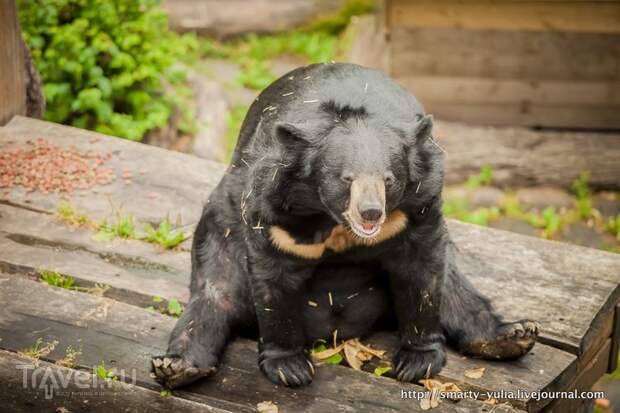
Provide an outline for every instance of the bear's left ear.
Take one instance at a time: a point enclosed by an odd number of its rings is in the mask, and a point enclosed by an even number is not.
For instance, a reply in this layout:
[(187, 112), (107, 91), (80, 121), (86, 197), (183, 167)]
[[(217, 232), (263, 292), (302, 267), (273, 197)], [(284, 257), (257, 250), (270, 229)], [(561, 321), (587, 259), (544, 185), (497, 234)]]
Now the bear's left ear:
[(441, 167), (441, 158), (433, 157), (428, 151), (427, 140), (432, 139), (433, 115), (425, 115), (419, 117), (418, 121), (414, 126), (412, 131), (409, 136), (410, 142), (408, 146), (407, 154), (409, 167), (409, 176), (411, 181), (419, 181), (436, 175), (437, 169)]

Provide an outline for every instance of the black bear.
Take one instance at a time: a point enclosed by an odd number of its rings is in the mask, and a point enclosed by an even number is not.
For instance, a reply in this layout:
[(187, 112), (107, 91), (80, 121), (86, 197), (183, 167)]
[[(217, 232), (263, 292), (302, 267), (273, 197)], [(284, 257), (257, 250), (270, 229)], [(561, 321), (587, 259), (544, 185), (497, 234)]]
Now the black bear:
[(340, 339), (364, 336), (380, 325), (394, 325), (400, 337), (400, 348), (392, 362), (397, 379), (408, 382), (437, 374), (446, 362), (444, 344), (446, 340), (463, 353), (492, 359), (510, 359), (522, 356), (532, 348), (539, 332), (535, 321), (505, 322), (455, 267), (454, 252), (442, 214), (443, 152), (431, 136), (432, 119), (413, 96), (379, 72), (353, 64), (315, 64), (293, 70), (267, 87), (251, 105), (242, 127), (231, 164), (206, 204), (193, 238), (190, 301), (171, 335), (167, 355), (152, 358), (155, 377), (164, 385), (173, 389), (214, 373), (225, 346), (233, 335), (258, 330), (259, 368), (272, 382), (294, 387), (310, 383), (315, 370), (305, 349), (319, 338), (329, 338), (336, 329)]

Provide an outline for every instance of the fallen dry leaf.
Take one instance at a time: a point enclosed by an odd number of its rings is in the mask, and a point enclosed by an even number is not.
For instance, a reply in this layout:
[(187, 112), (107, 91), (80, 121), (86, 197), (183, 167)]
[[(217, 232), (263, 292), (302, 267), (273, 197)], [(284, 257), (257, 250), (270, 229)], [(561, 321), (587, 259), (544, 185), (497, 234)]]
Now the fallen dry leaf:
[(497, 404), (499, 402), (494, 398), (489, 398), (491, 399), (487, 399), (482, 402), (493, 405)]
[(485, 371), (485, 367), (480, 367), (478, 368), (474, 368), (465, 370), (464, 375), (466, 377), (474, 379), (478, 379), (482, 377), (483, 377)]
[(439, 392), (436, 390), (432, 390), (429, 396), (428, 393), (424, 398), (420, 400), (420, 408), (423, 410), (427, 410), (435, 408), (439, 406), (440, 402), (438, 398)]
[(320, 361), (328, 358), (338, 353), (343, 349), (344, 345), (344, 343), (341, 344), (334, 348), (329, 348), (325, 350), (318, 352), (314, 351), (313, 353), (312, 351), (312, 357)]
[(257, 412), (260, 413), (278, 413), (279, 410), (277, 406), (271, 401), (264, 401), (257, 404)]
[[(361, 370), (363, 363), (368, 361), (375, 357), (382, 359), (386, 351), (371, 348), (361, 343), (358, 338), (354, 338), (345, 341), (338, 345), (336, 345), (334, 341), (334, 347), (319, 352), (313, 351), (312, 354), (313, 358), (319, 361), (324, 360), (342, 351), (347, 362), (351, 367), (357, 370)], [(337, 330), (334, 333), (334, 339), (336, 338)]]
[(460, 392), (461, 390), (457, 385), (451, 382), (442, 383), (438, 380), (434, 379), (423, 379), (418, 382), (423, 385), (427, 390), (432, 391), (436, 391), (440, 393), (453, 392)]
[(363, 363), (361, 359), (358, 356), (359, 349), (348, 341), (344, 343), (344, 352), (345, 358), (347, 362), (352, 368), (356, 370), (360, 370)]

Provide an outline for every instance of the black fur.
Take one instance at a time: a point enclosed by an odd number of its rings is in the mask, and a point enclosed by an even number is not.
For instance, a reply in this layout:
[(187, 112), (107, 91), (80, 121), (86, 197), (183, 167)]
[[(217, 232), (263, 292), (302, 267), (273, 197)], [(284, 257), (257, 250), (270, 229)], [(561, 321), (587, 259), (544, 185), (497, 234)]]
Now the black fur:
[[(401, 347), (394, 360), (395, 376), (407, 382), (438, 373), (446, 361), (443, 345), (446, 339), (463, 352), (491, 358), (514, 358), (528, 352), (536, 339), (537, 325), (529, 321), (504, 324), (489, 303), (463, 278), (454, 264), (453, 251), (441, 211), (443, 177), (442, 152), (431, 136), (432, 122), (416, 99), (381, 73), (352, 64), (321, 64), (298, 68), (270, 85), (254, 102), (245, 118), (231, 165), (207, 203), (195, 233), (192, 254), (191, 300), (172, 333), (167, 355), (152, 359), (156, 376), (165, 386), (178, 387), (213, 373), (230, 336), (259, 328), (259, 367), (272, 382), (295, 386), (309, 384), (315, 371), (304, 349), (318, 338), (329, 338), (337, 328), (339, 339), (362, 336), (372, 331), (380, 320), (397, 320)], [(409, 223), (401, 234), (374, 246), (360, 246), (339, 254), (328, 252), (320, 259), (304, 259), (275, 249), (269, 237), (269, 228), (275, 224), (289, 232), (298, 242), (310, 244), (322, 241), (336, 224), (344, 224), (342, 214), (348, 206), (350, 177), (364, 174), (385, 178), (385, 212), (404, 211)]]

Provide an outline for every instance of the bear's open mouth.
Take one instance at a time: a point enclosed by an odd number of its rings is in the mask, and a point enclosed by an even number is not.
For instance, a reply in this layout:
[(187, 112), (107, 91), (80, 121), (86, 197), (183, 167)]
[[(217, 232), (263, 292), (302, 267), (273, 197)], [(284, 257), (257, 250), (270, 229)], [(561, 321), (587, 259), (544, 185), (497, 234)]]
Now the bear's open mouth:
[(379, 232), (381, 228), (381, 224), (377, 222), (378, 223), (369, 223), (365, 222), (361, 223), (352, 222), (351, 220), (347, 220), (350, 228), (354, 234), (360, 237), (365, 238), (369, 238), (375, 236)]

